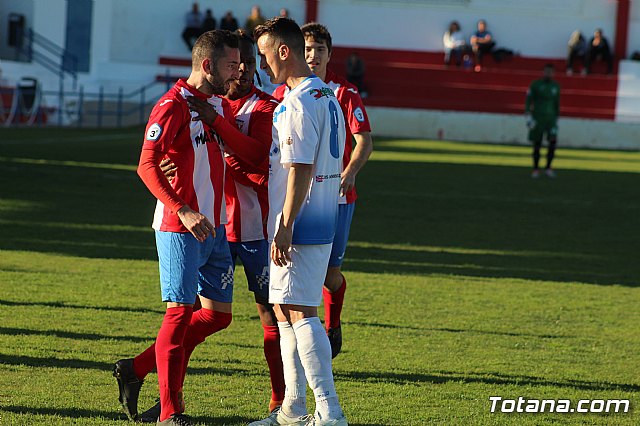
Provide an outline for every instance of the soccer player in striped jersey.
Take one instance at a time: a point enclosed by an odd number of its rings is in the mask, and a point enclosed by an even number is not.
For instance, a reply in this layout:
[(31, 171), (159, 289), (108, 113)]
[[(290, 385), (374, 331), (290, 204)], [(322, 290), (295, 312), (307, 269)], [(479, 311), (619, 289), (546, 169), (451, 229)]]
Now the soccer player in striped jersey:
[[(337, 356), (342, 346), (342, 331), (340, 321), (346, 287), (346, 279), (341, 271), (356, 200), (355, 180), (358, 173), (367, 161), (373, 149), (371, 129), (365, 108), (357, 88), (342, 77), (327, 68), (331, 56), (332, 44), (331, 35), (325, 26), (317, 23), (308, 23), (301, 27), (305, 40), (305, 57), (310, 69), (334, 91), (343, 112), (346, 124), (346, 134), (340, 192), (339, 219), (323, 290), (325, 314), (325, 326), (332, 348), (332, 357)], [(273, 94), (275, 98), (282, 99), (289, 89), (283, 84)]]
[[(228, 326), (231, 322), (233, 283), (232, 262), (224, 228), (226, 220), (224, 189), (225, 162), (220, 137), (215, 130), (192, 113), (188, 106), (189, 99), (200, 99), (209, 103), (225, 120), (233, 120), (233, 115), (226, 100), (212, 95), (225, 94), (233, 80), (237, 79), (240, 56), (237, 37), (228, 31), (210, 31), (199, 37), (192, 51), (192, 70), (188, 79), (181, 79), (157, 102), (150, 115), (137, 172), (147, 187), (158, 200), (153, 223), (159, 260), (162, 300), (167, 303), (166, 313), (154, 344), (135, 358), (116, 362), (114, 373), (119, 385), (119, 398), (125, 412), (132, 421), (138, 418), (137, 405), (139, 392), (146, 375), (157, 367), (161, 410), (156, 424), (188, 426), (192, 423), (183, 413), (185, 409), (182, 391), (187, 364), (192, 351), (210, 335)], [(166, 154), (178, 167), (174, 178), (170, 184), (158, 165)], [(203, 308), (193, 313), (193, 306), (198, 295)]]
[[(243, 30), (238, 30), (240, 54), (239, 78), (231, 84), (225, 97), (229, 102), (237, 127), (218, 117), (207, 103), (195, 101), (192, 108), (209, 123), (225, 142), (229, 141), (246, 148), (239, 154), (225, 144), (225, 154), (227, 165), (225, 180), (225, 196), (228, 221), (226, 231), (234, 266), (238, 256), (242, 262), (250, 289), (253, 293), (264, 334), (263, 347), (270, 374), (272, 392), (269, 407), (270, 413), (283, 403), (285, 388), (277, 322), (272, 307), (268, 302), (269, 290), (269, 256), (266, 229), (268, 210), (268, 154), (272, 139), (272, 116), (278, 103), (274, 98), (255, 87), (253, 80), (256, 70), (256, 59), (253, 39)], [(161, 164), (170, 178), (175, 172), (175, 166), (167, 161)]]

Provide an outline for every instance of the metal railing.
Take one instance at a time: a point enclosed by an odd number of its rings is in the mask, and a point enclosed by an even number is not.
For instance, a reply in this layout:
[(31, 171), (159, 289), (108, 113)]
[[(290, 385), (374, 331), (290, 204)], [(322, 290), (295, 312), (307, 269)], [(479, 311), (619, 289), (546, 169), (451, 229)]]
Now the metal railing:
[(43, 36), (37, 33), (28, 27), (21, 38), (21, 42), (16, 44), (15, 48), (17, 57), (24, 56), (29, 61), (35, 62), (43, 66), (44, 68), (58, 76), (60, 80), (60, 86), (63, 87), (65, 75), (71, 76), (73, 83), (73, 88), (77, 88), (78, 64), (78, 60), (77, 56)]
[(21, 97), (25, 89), (19, 84), (14, 88), (0, 88), (0, 124), (6, 126), (35, 124), (36, 125), (47, 125), (87, 127), (120, 127), (127, 125), (144, 124), (153, 105), (165, 91), (169, 90), (175, 80), (167, 70), (165, 76), (126, 93), (122, 87), (118, 88), (116, 92), (105, 90), (104, 86), (100, 86), (97, 90), (89, 91), (81, 84), (78, 89), (66, 90), (62, 87), (57, 90), (42, 90), (38, 82), (33, 90), (34, 98), (37, 99), (35, 113), (30, 108), (31, 120), (25, 120), (26, 112)]

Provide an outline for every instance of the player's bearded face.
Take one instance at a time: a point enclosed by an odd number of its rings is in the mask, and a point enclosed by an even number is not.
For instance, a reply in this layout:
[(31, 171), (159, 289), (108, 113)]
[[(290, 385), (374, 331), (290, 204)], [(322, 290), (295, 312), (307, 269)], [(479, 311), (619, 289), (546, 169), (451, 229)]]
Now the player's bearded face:
[(225, 54), (217, 59), (217, 61), (211, 61), (210, 72), (206, 77), (207, 80), (210, 86), (211, 93), (219, 95), (223, 95), (227, 93), (232, 82), (238, 78), (238, 67), (240, 60), (239, 50), (236, 48), (225, 47)]
[(325, 42), (317, 42), (311, 37), (305, 37), (305, 59), (310, 69), (317, 74), (324, 74), (330, 59), (330, 55), (329, 50)]

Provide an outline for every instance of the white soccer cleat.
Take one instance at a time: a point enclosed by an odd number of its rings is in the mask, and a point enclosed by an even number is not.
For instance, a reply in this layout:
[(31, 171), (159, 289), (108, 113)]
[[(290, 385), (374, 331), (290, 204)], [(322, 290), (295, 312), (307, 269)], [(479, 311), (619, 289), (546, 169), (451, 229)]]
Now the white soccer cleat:
[(272, 411), (272, 412), (267, 418), (250, 423), (248, 426), (277, 426), (282, 425), (303, 426), (311, 424), (314, 424), (309, 422), (313, 422), (313, 416), (309, 414), (303, 416), (297, 417), (290, 417), (285, 414), (281, 409), (281, 407), (279, 407)]
[(347, 420), (344, 414), (341, 418), (337, 419), (327, 419), (323, 420), (315, 418), (313, 418), (305, 425), (310, 426), (348, 426)]
[(554, 170), (550, 168), (547, 168), (545, 171), (546, 176), (550, 178), (555, 178), (556, 176), (556, 174)]
[(531, 174), (531, 178), (536, 179), (540, 176), (540, 171), (538, 169), (534, 169)]

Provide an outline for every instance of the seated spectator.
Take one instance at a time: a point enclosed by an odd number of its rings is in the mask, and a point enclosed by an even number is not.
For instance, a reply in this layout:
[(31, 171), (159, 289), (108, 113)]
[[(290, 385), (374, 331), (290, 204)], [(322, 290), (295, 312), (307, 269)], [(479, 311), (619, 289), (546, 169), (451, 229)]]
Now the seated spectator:
[(445, 56), (444, 60), (446, 65), (450, 65), (452, 54), (455, 59), (456, 66), (460, 66), (462, 57), (467, 49), (465, 38), (460, 30), (460, 24), (456, 21), (452, 21), (449, 28), (445, 33), (443, 37), (444, 51)]
[(491, 53), (495, 45), (495, 42), (491, 33), (487, 29), (486, 21), (480, 20), (477, 25), (477, 31), (470, 39), (470, 43), (475, 56), (475, 65), (474, 70), (477, 72), (481, 71), (483, 55), (487, 53)]
[(249, 34), (253, 35), (253, 32), (256, 27), (265, 23), (266, 19), (261, 15), (261, 10), (259, 6), (255, 5), (252, 8), (250, 16), (246, 20), (244, 28)]
[(212, 14), (212, 10), (211, 9), (207, 9), (205, 13), (205, 15), (202, 27), (202, 33), (216, 29), (216, 20)]
[(182, 36), (190, 52), (192, 49), (194, 40), (198, 38), (202, 33), (202, 29), (203, 19), (199, 9), (198, 3), (194, 2), (192, 6), (192, 10), (186, 14), (185, 19), (186, 24)]
[(238, 24), (237, 20), (233, 15), (231, 11), (227, 11), (227, 12), (222, 20), (221, 19), (220, 28), (222, 30), (227, 30), (233, 32), (237, 30), (238, 28)]
[(583, 73), (586, 73), (586, 68), (584, 67), (586, 59), (587, 51), (587, 46), (586, 41), (582, 33), (578, 29), (571, 34), (568, 44), (568, 52), (566, 70), (567, 75), (572, 75), (574, 71), (574, 61), (578, 59), (582, 60), (583, 66)]
[(364, 88), (363, 82), (365, 70), (365, 66), (363, 61), (360, 57), (356, 52), (352, 52), (349, 56), (347, 60), (346, 67), (346, 77), (348, 81), (356, 86), (362, 98), (366, 98), (367, 94)]
[(590, 41), (585, 61), (586, 74), (590, 74), (593, 61), (600, 59), (604, 61), (607, 65), (607, 74), (611, 74), (613, 69), (613, 57), (612, 57), (607, 39), (604, 37), (601, 29), (596, 29), (594, 36)]
[(290, 17), (289, 14), (288, 10), (286, 8), (282, 8), (279, 13), (279, 17), (288, 18)]

